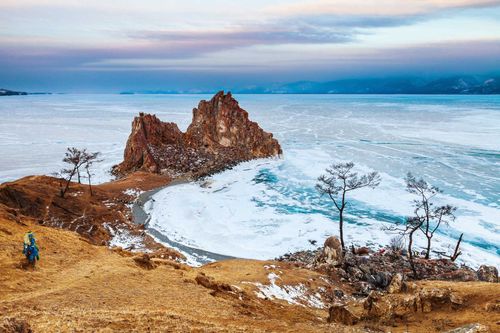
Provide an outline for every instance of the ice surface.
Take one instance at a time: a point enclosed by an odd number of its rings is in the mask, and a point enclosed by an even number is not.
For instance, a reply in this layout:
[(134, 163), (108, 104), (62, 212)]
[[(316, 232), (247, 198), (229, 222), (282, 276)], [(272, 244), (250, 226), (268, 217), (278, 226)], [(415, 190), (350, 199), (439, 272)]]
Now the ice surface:
[[(212, 177), (205, 182), (210, 185), (186, 184), (168, 188), (157, 193), (148, 204), (152, 224), (172, 240), (222, 254), (252, 258), (271, 258), (289, 251), (311, 248), (310, 240), (321, 242), (326, 236), (337, 233), (336, 215), (330, 202), (317, 194), (314, 188), (315, 180), (329, 164), (335, 161), (354, 161), (362, 171), (378, 170), (384, 180), (378, 189), (353, 193), (352, 203), (348, 208), (347, 241), (361, 245), (370, 244), (374, 247), (387, 244), (392, 236), (380, 228), (401, 220), (411, 212), (410, 195), (404, 191), (403, 177), (409, 171), (442, 188), (445, 193), (439, 200), (458, 206), (456, 222), (442, 230), (435, 240), (436, 249), (450, 251), (460, 233), (465, 232), (462, 259), (476, 266), (482, 263), (500, 264), (500, 96), (440, 96), (242, 95), (237, 97), (241, 106), (249, 111), (251, 118), (276, 137), (284, 148), (284, 158), (280, 160), (253, 161)], [(169, 96), (54, 95), (50, 96), (20, 96), (0, 100), (2, 119), (0, 123), (0, 182), (31, 174), (49, 173), (58, 170), (64, 150), (69, 145), (102, 151), (105, 161), (100, 166), (97, 179), (102, 182), (111, 178), (105, 171), (121, 160), (132, 117), (139, 112), (154, 112), (163, 120), (176, 122), (185, 130), (191, 119), (191, 110), (204, 95)]]

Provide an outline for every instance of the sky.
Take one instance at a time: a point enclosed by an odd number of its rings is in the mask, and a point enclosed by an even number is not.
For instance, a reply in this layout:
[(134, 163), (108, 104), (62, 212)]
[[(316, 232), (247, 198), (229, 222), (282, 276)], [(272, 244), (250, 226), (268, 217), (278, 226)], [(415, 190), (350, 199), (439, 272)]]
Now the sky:
[(226, 0), (108, 0), (0, 0), (0, 88), (30, 91), (87, 92), (116, 92), (124, 90), (195, 90), (239, 88), (305, 80), (322, 81), (351, 78), (368, 78), (414, 76), (431, 78), (458, 75), (500, 75), (500, 1), (486, 0), (259, 0), (246, 1)]

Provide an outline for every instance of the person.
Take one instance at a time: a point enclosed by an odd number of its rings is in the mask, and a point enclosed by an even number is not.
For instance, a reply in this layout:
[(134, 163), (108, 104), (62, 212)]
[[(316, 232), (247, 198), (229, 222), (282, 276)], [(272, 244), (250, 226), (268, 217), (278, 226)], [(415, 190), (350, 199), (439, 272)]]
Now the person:
[(35, 234), (31, 231), (29, 231), (25, 234), (23, 248), (23, 253), (26, 257), (28, 261), (31, 265), (35, 266), (36, 261), (39, 260), (39, 249), (36, 243)]

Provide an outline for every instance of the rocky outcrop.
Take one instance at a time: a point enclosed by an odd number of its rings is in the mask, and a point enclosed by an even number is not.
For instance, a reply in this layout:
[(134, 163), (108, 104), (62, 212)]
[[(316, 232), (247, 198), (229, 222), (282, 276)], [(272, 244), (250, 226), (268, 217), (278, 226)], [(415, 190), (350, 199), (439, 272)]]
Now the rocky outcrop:
[(279, 155), (283, 152), (278, 142), (271, 133), (266, 132), (260, 128), (258, 124), (249, 120), (248, 113), (242, 109), (230, 93), (219, 92), (209, 101), (200, 101), (198, 108), (193, 109), (193, 117), (192, 122), (185, 133), (181, 132), (176, 124), (162, 122), (156, 116), (142, 113), (134, 119), (124, 154), (124, 161), (112, 169), (117, 176), (122, 176), (138, 170), (166, 174), (174, 177), (182, 175), (202, 176), (219, 171), (243, 161)]
[(292, 262), (299, 266), (325, 273), (337, 277), (343, 282), (349, 282), (359, 295), (367, 295), (373, 290), (383, 290), (392, 293), (400, 293), (405, 287), (404, 281), (411, 280), (421, 280), (425, 279), (432, 280), (462, 281), (477, 281), (498, 282), (498, 270), (493, 266), (482, 266), (476, 271), (469, 267), (460, 265), (448, 259), (427, 259), (419, 257), (414, 257), (415, 274), (407, 256), (388, 247), (375, 252), (365, 248), (359, 248), (343, 253), (338, 238), (333, 236), (327, 239), (323, 247), (312, 250), (301, 251), (294, 253), (288, 253), (276, 259), (280, 261)]
[(369, 321), (387, 324), (398, 318), (405, 318), (412, 315), (429, 313), (435, 311), (454, 311), (464, 306), (464, 299), (447, 288), (423, 288), (400, 294), (388, 294), (376, 291), (371, 291), (369, 295), (363, 299), (352, 299), (343, 304), (339, 303), (332, 305), (329, 310), (329, 316), (328, 321), (340, 323), (346, 325), (353, 325), (361, 321)]
[(175, 123), (168, 123), (160, 121), (155, 115), (140, 113), (133, 121), (132, 126), (132, 130), (127, 142), (124, 156), (124, 160), (119, 166), (120, 172), (131, 171), (135, 171), (140, 169), (150, 172), (160, 172), (160, 163), (157, 156), (157, 150), (161, 148), (166, 149), (171, 146), (176, 147), (182, 145), (183, 139), (183, 134), (179, 129)]

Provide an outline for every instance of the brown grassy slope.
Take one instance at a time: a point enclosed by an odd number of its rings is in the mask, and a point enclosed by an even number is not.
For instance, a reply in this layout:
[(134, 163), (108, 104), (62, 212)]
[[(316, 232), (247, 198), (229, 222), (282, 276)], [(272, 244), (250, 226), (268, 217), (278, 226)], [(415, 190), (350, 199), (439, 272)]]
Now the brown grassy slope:
[[(339, 283), (329, 286), (318, 273), (293, 267), (289, 264), (269, 261), (241, 260), (214, 263), (200, 268), (191, 268), (171, 262), (154, 259), (155, 269), (147, 270), (137, 265), (130, 253), (93, 245), (74, 232), (38, 225), (34, 219), (16, 216), (13, 210), (0, 205), (0, 326), (5, 318), (25, 319), (37, 332), (98, 331), (144, 332), (185, 331), (204, 331), (330, 332), (362, 332), (366, 326), (393, 332), (439, 332), (470, 323), (478, 322), (489, 325), (491, 332), (499, 332), (499, 312), (485, 310), (487, 304), (500, 303), (500, 292), (498, 284), (425, 281), (418, 283), (418, 287), (450, 288), (465, 300), (463, 307), (452, 311), (448, 308), (427, 313), (418, 312), (405, 319), (397, 319), (389, 326), (366, 322), (350, 327), (326, 323), (327, 311), (289, 304), (283, 301), (262, 300), (256, 297), (255, 283), (269, 284), (268, 274), (273, 271), (281, 276), (280, 283), (289, 285), (304, 284), (314, 291), (320, 287), (341, 289), (348, 293), (349, 288)], [(23, 235), (29, 229), (36, 233), (41, 250), (41, 261), (34, 270), (20, 268), (24, 258), (21, 253)], [(209, 277), (210, 282), (205, 287), (199, 284), (201, 273)], [(230, 287), (234, 292), (223, 291)]]
[[(0, 324), (4, 318), (26, 319), (36, 332), (73, 331), (154, 331), (216, 331), (331, 332), (349, 332), (364, 331), (365, 322), (354, 328), (325, 323), (326, 311), (291, 305), (281, 301), (262, 300), (255, 297), (255, 282), (268, 283), (269, 265), (278, 265), (271, 271), (279, 272), (285, 284), (302, 283), (314, 288), (324, 283), (319, 274), (280, 263), (249, 260), (238, 260), (216, 263), (197, 269), (156, 261), (158, 268), (151, 270), (146, 270), (138, 266), (129, 255), (122, 255), (105, 247), (92, 245), (73, 232), (39, 226), (26, 219), (16, 222), (0, 208)], [(393, 332), (436, 332), (474, 322), (480, 322), (489, 325), (493, 333), (498, 326), (498, 313), (484, 311), (485, 304), (499, 299), (498, 285), (487, 283), (456, 283), (431, 281), (418, 284), (424, 286), (451, 288), (465, 298), (467, 306), (454, 312), (447, 310), (415, 315), (408, 320), (395, 322), (396, 327), (384, 327), (379, 324), (367, 325)], [(37, 235), (41, 249), (41, 261), (35, 270), (25, 270), (20, 267), (23, 258), (20, 252), (23, 233), (31, 228)], [(212, 278), (216, 286), (226, 284), (239, 287), (243, 291), (238, 294), (216, 292), (195, 282), (201, 272)]]
[[(0, 323), (6, 318), (26, 319), (36, 332), (73, 331), (204, 331), (290, 331), (303, 332), (324, 331), (343, 332), (342, 327), (326, 324), (327, 310), (315, 310), (300, 306), (293, 306), (283, 302), (274, 302), (258, 299), (253, 291), (255, 286), (244, 282), (267, 282), (267, 271), (264, 267), (265, 262), (239, 260), (214, 264), (198, 269), (183, 267), (178, 269), (164, 261), (154, 270), (147, 270), (138, 266), (130, 256), (124, 256), (105, 247), (92, 245), (73, 232), (36, 225), (26, 219), (16, 223), (0, 213)], [(24, 270), (19, 266), (23, 259), (21, 252), (23, 234), (29, 228), (36, 233), (41, 251), (41, 260), (35, 270)], [(232, 282), (243, 290), (242, 294), (217, 293), (196, 283), (195, 279), (200, 272)], [(280, 267), (286, 283), (287, 279), (304, 281), (317, 274), (299, 269)], [(230, 276), (235, 271), (239, 272), (234, 278)]]
[[(120, 230), (126, 230), (135, 234), (143, 234), (142, 228), (133, 224), (131, 212), (129, 208), (131, 203), (135, 200), (135, 196), (125, 194), (126, 189), (142, 191), (147, 190), (168, 184), (172, 179), (160, 175), (146, 174), (138, 172), (120, 180), (98, 185), (93, 187), (93, 196), (90, 195), (88, 186), (84, 184), (72, 183), (64, 198), (60, 198), (60, 186), (65, 184), (56, 178), (45, 176), (28, 176), (12, 182), (0, 184), (0, 204), (16, 210), (19, 217), (23, 215), (34, 219), (39, 224), (75, 231), (95, 244), (107, 244), (111, 237), (111, 233)], [(151, 238), (146, 236), (144, 241), (149, 248), (154, 249), (159, 247)]]

